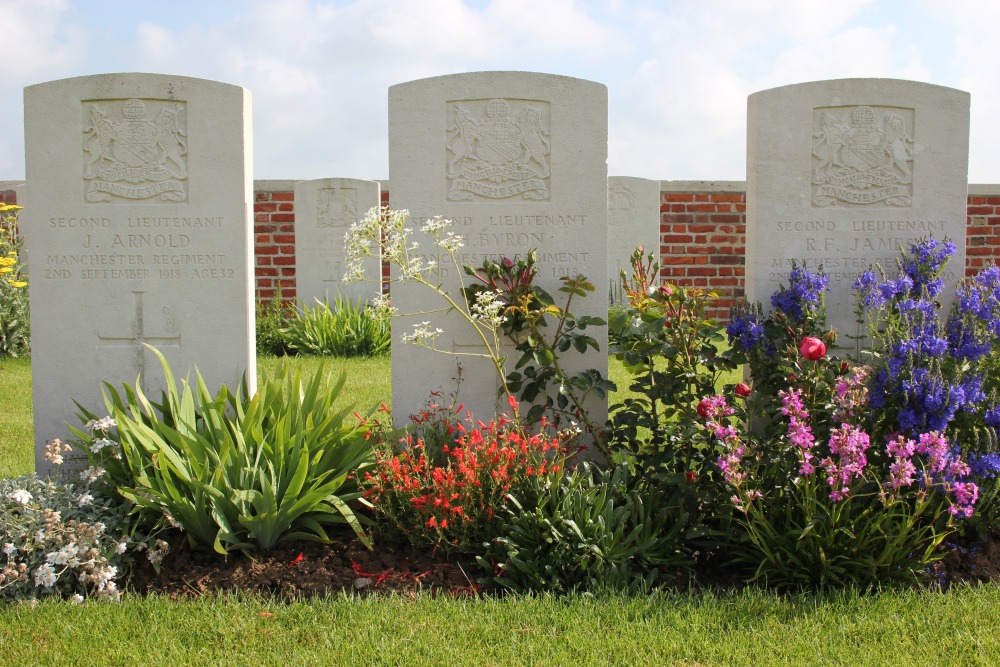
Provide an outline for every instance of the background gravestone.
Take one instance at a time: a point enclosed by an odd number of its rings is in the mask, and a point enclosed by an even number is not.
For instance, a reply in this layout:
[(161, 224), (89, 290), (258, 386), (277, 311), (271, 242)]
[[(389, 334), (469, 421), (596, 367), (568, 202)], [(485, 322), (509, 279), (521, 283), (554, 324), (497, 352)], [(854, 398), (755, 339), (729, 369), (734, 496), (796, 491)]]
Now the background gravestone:
[(660, 181), (633, 177), (613, 176), (608, 178), (608, 274), (612, 298), (616, 304), (622, 301), (620, 273), (623, 269), (627, 276), (631, 276), (630, 257), (637, 247), (642, 246), (646, 254), (653, 253), (658, 259), (660, 255)]
[[(352, 301), (367, 301), (380, 292), (379, 282), (342, 282), (346, 268), (344, 237), (351, 225), (363, 218), (369, 209), (380, 205), (380, 184), (376, 181), (330, 178), (296, 182), (294, 187), (296, 216), (295, 235), (296, 271), (296, 291), (300, 304), (312, 308), (317, 300), (333, 302), (338, 293)], [(363, 268), (367, 279), (376, 280), (380, 276), (381, 266), (379, 257), (367, 258)]]
[(894, 271), (899, 246), (932, 234), (938, 240), (948, 237), (959, 249), (947, 266), (948, 294), (964, 275), (970, 95), (963, 91), (924, 83), (883, 79), (847, 79), (798, 84), (754, 93), (748, 100), (746, 295), (750, 300), (761, 300), (769, 309), (771, 293), (788, 277), (791, 260), (806, 261), (811, 271), (821, 264), (830, 280), (827, 297), (828, 323), (842, 332), (838, 345), (849, 347), (853, 343), (843, 335), (856, 333), (852, 285), (859, 272), (878, 262), (888, 271)]
[(212, 389), (225, 382), (235, 391), (245, 372), (251, 387), (256, 387), (250, 221), (252, 201), (250, 92), (242, 88), (217, 82), (167, 75), (129, 73), (88, 76), (39, 84), (25, 88), (27, 203), (22, 218), (31, 264), (32, 367), (37, 470), (48, 468), (40, 453), (47, 440), (69, 436), (65, 423), (77, 424), (73, 399), (100, 415), (105, 414), (100, 381), (134, 384), (141, 372), (143, 389), (157, 401), (163, 376), (157, 360), (141, 343), (154, 345), (165, 355), (178, 379), (199, 369)]
[[(454, 231), (466, 238), (460, 262), (479, 267), (484, 260), (523, 255), (532, 247), (538, 250), (539, 284), (557, 297), (561, 276), (584, 274), (598, 287), (595, 293), (573, 303), (573, 312), (607, 318), (607, 89), (602, 84), (560, 76), (518, 72), (484, 72), (437, 77), (392, 86), (389, 91), (390, 178), (393, 209), (409, 209), (414, 229), (436, 214), (455, 220)], [(445, 331), (437, 341), (438, 348), (460, 353), (481, 350), (473, 333), (453, 314), (436, 313), (393, 320), (393, 416), (399, 424), (426, 404), (432, 391), (443, 391), (445, 397), (456, 389), (457, 357), (400, 343), (400, 336), (425, 319)], [(480, 419), (490, 419), (496, 411), (498, 382), (492, 366), (483, 360), (463, 356), (460, 400)], [(393, 303), (403, 314), (442, 307), (430, 291), (419, 286), (393, 284)], [(568, 353), (564, 356), (572, 372), (594, 367), (607, 374), (606, 327), (586, 329), (600, 342), (600, 352)], [(447, 267), (442, 284), (461, 300), (459, 277), (453, 267)], [(589, 408), (595, 422), (605, 422), (607, 400), (594, 400)]]

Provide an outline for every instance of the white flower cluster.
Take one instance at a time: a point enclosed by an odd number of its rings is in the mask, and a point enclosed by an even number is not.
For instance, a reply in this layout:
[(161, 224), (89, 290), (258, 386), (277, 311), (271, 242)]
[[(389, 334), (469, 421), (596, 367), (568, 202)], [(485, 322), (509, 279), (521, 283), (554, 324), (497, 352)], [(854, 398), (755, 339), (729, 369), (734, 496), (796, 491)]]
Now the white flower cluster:
[(72, 447), (67, 443), (63, 442), (57, 438), (46, 443), (43, 452), (43, 457), (48, 461), (54, 465), (62, 465), (64, 462), (63, 454), (72, 451)]
[(57, 595), (79, 602), (90, 595), (118, 601), (121, 592), (114, 580), (119, 570), (118, 561), (126, 555), (127, 541), (124, 535), (128, 525), (128, 507), (116, 504), (81, 485), (58, 479), (41, 479), (34, 475), (13, 479), (0, 480), (0, 498), (10, 501), (0, 505), (0, 598), (33, 600), (46, 595)]
[(412, 344), (426, 346), (431, 346), (436, 339), (444, 331), (438, 327), (431, 330), (429, 321), (424, 321), (414, 326), (413, 331), (409, 334), (403, 334), (401, 337), (402, 342)]
[(499, 290), (491, 291), (479, 291), (474, 302), (471, 307), (471, 313), (474, 318), (479, 321), (494, 329), (502, 325), (505, 319), (503, 313), (505, 305), (502, 299), (502, 294)]
[(90, 466), (80, 473), (80, 478), (88, 484), (91, 484), (101, 477), (106, 472), (104, 468), (99, 466)]
[(117, 425), (114, 419), (109, 416), (106, 416), (100, 419), (88, 421), (85, 425), (85, 428), (92, 433), (96, 431), (100, 431), (106, 433)]
[(11, 500), (25, 506), (31, 501), (33, 497), (31, 493), (23, 489), (15, 489), (12, 491), (7, 493), (6, 497)]
[(369, 306), (374, 316), (382, 318), (389, 318), (397, 316), (399, 314), (397, 309), (391, 305), (391, 300), (388, 294), (379, 293), (369, 302)]

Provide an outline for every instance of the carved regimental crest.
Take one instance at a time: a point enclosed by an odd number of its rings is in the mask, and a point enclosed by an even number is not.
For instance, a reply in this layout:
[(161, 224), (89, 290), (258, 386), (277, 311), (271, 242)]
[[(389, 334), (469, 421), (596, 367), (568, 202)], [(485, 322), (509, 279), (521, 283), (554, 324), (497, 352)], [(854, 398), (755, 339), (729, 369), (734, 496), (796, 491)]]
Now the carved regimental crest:
[(357, 206), (357, 190), (353, 188), (324, 188), (317, 191), (317, 224), (318, 228), (337, 227), (348, 227), (358, 221)]
[(636, 212), (636, 198), (633, 192), (623, 185), (618, 183), (610, 185), (608, 195), (608, 224), (614, 226), (627, 224), (635, 218)]
[(913, 140), (910, 134), (913, 128), (914, 110), (902, 108), (858, 106), (854, 107), (820, 108), (814, 110), (812, 156), (813, 205), (819, 207), (874, 206), (907, 207), (911, 205), (912, 190)]
[(550, 168), (550, 104), (544, 101), (503, 99), (457, 101), (446, 103), (447, 123), (446, 143), (448, 199), (453, 200), (470, 200), (483, 198), (490, 200), (518, 198), (530, 200), (548, 200)]
[(128, 99), (124, 100), (95, 100), (82, 102), (85, 197), (88, 202), (105, 202), (146, 200), (168, 202), (187, 201), (187, 126), (186, 103), (171, 100)]

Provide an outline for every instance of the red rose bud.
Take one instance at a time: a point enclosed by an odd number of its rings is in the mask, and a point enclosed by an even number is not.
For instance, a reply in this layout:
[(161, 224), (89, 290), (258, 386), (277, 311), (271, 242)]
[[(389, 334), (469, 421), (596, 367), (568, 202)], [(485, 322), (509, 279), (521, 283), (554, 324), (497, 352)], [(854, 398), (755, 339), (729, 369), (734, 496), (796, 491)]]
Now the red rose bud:
[(513, 266), (513, 261), (508, 258), (504, 257), (502, 261), (505, 268), (509, 268)]
[(707, 398), (700, 401), (697, 407), (697, 413), (703, 418), (708, 418), (710, 414), (711, 404)]
[(735, 387), (735, 392), (737, 396), (746, 398), (745, 397), (749, 396), (751, 392), (751, 388), (748, 384), (744, 382), (739, 382)]
[(691, 484), (696, 480), (698, 476), (696, 472), (692, 471), (685, 472), (685, 479), (686, 483)]
[(660, 296), (664, 298), (671, 296), (673, 292), (672, 288), (666, 285), (664, 285), (659, 288)]
[(799, 350), (803, 357), (811, 361), (817, 361), (826, 355), (827, 349), (825, 344), (820, 339), (813, 337), (804, 337), (801, 342)]
[(847, 373), (850, 367), (849, 362), (845, 361), (841, 362), (840, 371), (843, 375), (843, 373)]

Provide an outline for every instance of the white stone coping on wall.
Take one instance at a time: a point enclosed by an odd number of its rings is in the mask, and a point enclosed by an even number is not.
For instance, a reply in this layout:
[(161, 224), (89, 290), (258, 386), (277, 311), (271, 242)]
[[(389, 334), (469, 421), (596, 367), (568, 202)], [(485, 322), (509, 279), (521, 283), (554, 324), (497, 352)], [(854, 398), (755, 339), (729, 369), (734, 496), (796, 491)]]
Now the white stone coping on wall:
[(253, 187), (255, 193), (262, 192), (290, 192), (294, 191), (294, 184), (305, 179), (296, 179), (292, 180), (254, 180)]
[(708, 193), (729, 192), (746, 193), (746, 181), (679, 181), (660, 180), (660, 192), (704, 192)]
[(14, 191), (21, 187), (25, 184), (25, 181), (9, 180), (0, 180), (0, 192), (10, 191)]
[(968, 196), (995, 196), (1000, 195), (1000, 184), (968, 184)]

